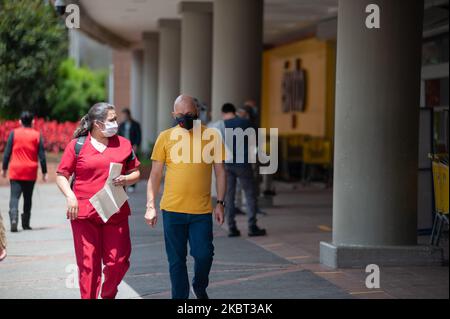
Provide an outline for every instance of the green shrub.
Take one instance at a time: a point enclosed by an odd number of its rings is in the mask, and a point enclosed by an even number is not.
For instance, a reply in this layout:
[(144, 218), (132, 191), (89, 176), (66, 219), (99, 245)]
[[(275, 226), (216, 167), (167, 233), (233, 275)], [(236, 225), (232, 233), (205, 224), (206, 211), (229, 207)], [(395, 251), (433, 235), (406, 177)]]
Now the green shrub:
[(49, 100), (52, 106), (51, 117), (63, 121), (77, 121), (84, 115), (93, 104), (106, 99), (106, 81), (107, 71), (92, 71), (85, 67), (77, 67), (72, 59), (68, 59), (62, 62), (58, 70), (56, 84), (49, 95)]
[(0, 0), (0, 117), (9, 119), (16, 118), (22, 110), (31, 110), (39, 117), (48, 117), (51, 107), (48, 100), (49, 92), (53, 90), (60, 62), (67, 56), (67, 32), (63, 21), (57, 16), (53, 7), (40, 0)]

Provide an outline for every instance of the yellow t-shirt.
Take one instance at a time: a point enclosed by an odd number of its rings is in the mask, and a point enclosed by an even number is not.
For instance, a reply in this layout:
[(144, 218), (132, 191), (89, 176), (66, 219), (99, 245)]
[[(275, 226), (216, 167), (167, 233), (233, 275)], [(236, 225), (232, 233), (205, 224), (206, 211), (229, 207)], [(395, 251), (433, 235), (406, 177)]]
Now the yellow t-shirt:
[(172, 212), (195, 214), (203, 214), (212, 212), (211, 197), (211, 183), (212, 167), (213, 163), (220, 163), (224, 161), (225, 157), (225, 152), (221, 137), (217, 130), (203, 126), (198, 126), (189, 131), (177, 126), (160, 133), (154, 146), (151, 158), (153, 161), (157, 161), (165, 163), (166, 169), (163, 194), (160, 205), (160, 209)]

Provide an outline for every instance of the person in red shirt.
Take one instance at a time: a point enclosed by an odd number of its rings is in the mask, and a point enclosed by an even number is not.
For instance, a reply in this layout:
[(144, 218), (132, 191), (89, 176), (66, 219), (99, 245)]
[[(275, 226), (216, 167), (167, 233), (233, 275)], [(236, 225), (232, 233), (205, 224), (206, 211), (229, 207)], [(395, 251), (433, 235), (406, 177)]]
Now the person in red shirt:
[[(112, 180), (114, 185), (123, 187), (134, 184), (139, 180), (140, 174), (138, 168), (140, 163), (135, 155), (130, 142), (126, 139), (117, 135), (118, 128), (117, 117), (114, 106), (106, 103), (96, 103), (81, 120), (79, 128), (75, 131), (73, 140), (67, 145), (57, 170), (57, 184), (67, 200), (67, 218), (71, 221), (76, 259), (78, 267), (80, 292), (83, 299), (96, 299), (100, 294), (103, 299), (111, 299), (116, 297), (118, 287), (130, 265), (131, 244), (128, 220), (130, 209), (128, 202), (124, 203), (117, 212), (104, 222), (89, 200), (93, 196), (105, 186), (109, 173), (110, 163), (119, 163), (123, 164), (121, 175)], [(104, 282), (101, 286), (102, 263), (104, 267)], [(74, 181), (71, 188), (69, 180), (73, 173)], [(82, 144), (77, 155), (76, 143)]]
[(19, 199), (23, 192), (24, 200), (22, 219), (22, 228), (25, 230), (31, 230), (30, 224), (32, 200), (32, 196), (35, 183), (37, 179), (38, 158), (40, 162), (44, 181), (47, 182), (47, 172), (46, 161), (43, 138), (39, 132), (32, 128), (33, 122), (33, 115), (27, 111), (21, 113), (20, 121), (21, 127), (12, 130), (9, 136), (6, 146), (3, 159), (1, 175), (6, 178), (9, 167), (9, 176), (11, 188), (11, 193), (9, 207), (9, 212), (11, 224), (11, 232), (18, 232), (18, 213)]

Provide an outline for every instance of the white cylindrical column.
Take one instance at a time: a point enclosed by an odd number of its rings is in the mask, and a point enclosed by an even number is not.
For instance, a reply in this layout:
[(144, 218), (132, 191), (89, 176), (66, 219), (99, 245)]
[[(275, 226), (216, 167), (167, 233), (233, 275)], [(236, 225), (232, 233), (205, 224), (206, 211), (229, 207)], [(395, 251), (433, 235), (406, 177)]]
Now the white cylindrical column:
[[(321, 249), (321, 262), (337, 267), (365, 266), (371, 263), (382, 265), (426, 264), (434, 261), (430, 252), (416, 247), (417, 241), (417, 193), (419, 112), (423, 7), (423, 1), (410, 1), (405, 15), (405, 1), (393, 0), (340, 0), (338, 17), (336, 94), (333, 210), (333, 240), (331, 244), (323, 243)], [(367, 28), (366, 23), (367, 17), (379, 8), (380, 28)], [(370, 12), (366, 13), (366, 9), (370, 4)]]
[(143, 55), (143, 98), (142, 121), (142, 147), (143, 151), (148, 152), (150, 149), (152, 144), (156, 141), (157, 133), (157, 103), (158, 81), (158, 70), (159, 38), (158, 33), (149, 32), (143, 34), (143, 44), (144, 48)]
[(195, 97), (201, 102), (211, 107), (211, 100), (212, 40), (212, 14), (213, 6), (212, 2), (181, 2), (179, 8), (181, 15), (181, 60), (180, 91), (185, 94)]
[(131, 105), (130, 109), (133, 118), (140, 122), (142, 121), (143, 99), (143, 93), (142, 89), (143, 85), (143, 50), (134, 50), (132, 53), (131, 76)]
[(174, 19), (161, 19), (159, 22), (160, 37), (159, 54), (159, 73), (157, 125), (157, 129), (158, 133), (166, 129), (171, 127), (173, 122), (171, 114), (176, 97), (180, 94), (180, 89), (179, 85), (180, 79), (180, 20)]
[(213, 42), (212, 116), (214, 121), (220, 119), (222, 105), (228, 101), (238, 106), (243, 105), (244, 101), (252, 98), (259, 104), (260, 98), (261, 76), (263, 41), (262, 37), (263, 31), (263, 0), (214, 0)]

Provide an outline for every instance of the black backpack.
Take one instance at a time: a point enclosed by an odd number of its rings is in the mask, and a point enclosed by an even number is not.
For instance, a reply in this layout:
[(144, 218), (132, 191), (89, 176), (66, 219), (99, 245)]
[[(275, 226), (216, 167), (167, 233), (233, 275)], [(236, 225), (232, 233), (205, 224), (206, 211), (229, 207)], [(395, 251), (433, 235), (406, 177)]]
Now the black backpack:
[[(77, 160), (77, 159), (82, 147), (84, 144), (87, 136), (82, 136), (78, 137), (74, 147), (75, 151), (75, 160)], [(70, 185), (71, 189), (73, 189), (73, 187), (75, 180), (75, 171), (74, 171)]]

